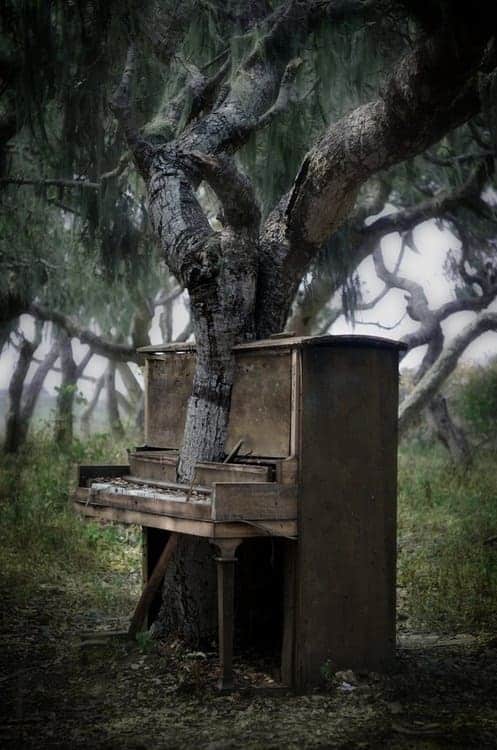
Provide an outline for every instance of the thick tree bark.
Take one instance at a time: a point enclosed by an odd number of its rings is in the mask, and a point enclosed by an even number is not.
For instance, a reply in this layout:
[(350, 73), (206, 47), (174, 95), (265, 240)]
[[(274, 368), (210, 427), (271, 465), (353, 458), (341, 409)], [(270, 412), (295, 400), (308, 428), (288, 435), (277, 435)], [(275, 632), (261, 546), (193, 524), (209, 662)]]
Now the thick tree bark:
[(415, 46), (398, 64), (379, 99), (359, 107), (331, 126), (320, 141), (305, 157), (292, 188), (268, 217), (261, 236), (261, 263), (258, 290), (258, 333), (263, 336), (282, 329), (301, 280), (320, 248), (346, 220), (353, 208), (361, 185), (373, 174), (420, 152), (440, 139), (446, 131), (462, 123), (477, 112), (480, 107), (476, 84), (476, 77), (491, 30), (478, 17), (478, 23), (471, 23), (471, 10), (466, 19), (455, 18), (453, 27), (437, 29), (437, 35), (422, 35)]
[(163, 602), (156, 625), (158, 635), (179, 636), (194, 647), (211, 647), (216, 641), (217, 630), (216, 591), (216, 574), (215, 565), (212, 559), (212, 548), (206, 539), (180, 535), (176, 552), (168, 568), (163, 585)]
[(192, 185), (192, 167), (183, 167), (170, 155), (166, 162), (163, 156), (153, 163), (149, 188), (151, 221), (160, 239), (170, 267), (189, 291), (191, 316), (197, 345), (197, 363), (192, 392), (188, 405), (185, 429), (178, 470), (178, 480), (190, 482), (193, 478), (195, 464), (200, 460), (219, 460), (223, 455), (227, 429), (234, 365), (232, 348), (235, 343), (254, 336), (253, 320), (257, 266), (257, 237), (259, 214), (251, 188), (246, 179), (235, 170), (233, 165), (195, 155), (195, 166), (211, 184), (223, 203), (226, 226), (218, 234), (212, 230), (195, 196)]

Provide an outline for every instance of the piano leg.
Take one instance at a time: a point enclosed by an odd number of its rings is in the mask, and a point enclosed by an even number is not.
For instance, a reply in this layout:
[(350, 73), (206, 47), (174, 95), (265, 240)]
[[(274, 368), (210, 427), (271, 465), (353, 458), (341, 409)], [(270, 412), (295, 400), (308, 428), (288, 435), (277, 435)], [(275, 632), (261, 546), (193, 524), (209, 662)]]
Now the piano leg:
[(219, 650), (221, 670), (221, 677), (218, 684), (219, 689), (223, 691), (229, 691), (233, 689), (233, 671), (232, 667), (233, 653), (234, 613), (234, 578), (236, 557), (235, 552), (242, 539), (223, 539), (212, 542), (218, 549), (219, 555), (214, 558), (217, 564), (218, 625), (219, 641)]

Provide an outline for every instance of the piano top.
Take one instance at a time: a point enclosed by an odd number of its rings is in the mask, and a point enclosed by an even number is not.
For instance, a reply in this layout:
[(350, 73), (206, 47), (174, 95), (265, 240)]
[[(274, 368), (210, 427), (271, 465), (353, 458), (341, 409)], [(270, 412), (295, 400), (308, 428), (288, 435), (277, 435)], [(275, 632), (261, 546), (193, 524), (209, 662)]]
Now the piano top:
[[(305, 347), (321, 346), (336, 347), (364, 347), (386, 349), (394, 349), (400, 351), (407, 351), (407, 346), (403, 343), (392, 339), (374, 336), (360, 335), (338, 335), (306, 336), (278, 335), (271, 338), (242, 343), (233, 347), (233, 351), (254, 351), (268, 349), (299, 349)], [(148, 354), (165, 353), (194, 352), (196, 348), (195, 342), (178, 342), (161, 345), (149, 345), (139, 348), (138, 351)]]

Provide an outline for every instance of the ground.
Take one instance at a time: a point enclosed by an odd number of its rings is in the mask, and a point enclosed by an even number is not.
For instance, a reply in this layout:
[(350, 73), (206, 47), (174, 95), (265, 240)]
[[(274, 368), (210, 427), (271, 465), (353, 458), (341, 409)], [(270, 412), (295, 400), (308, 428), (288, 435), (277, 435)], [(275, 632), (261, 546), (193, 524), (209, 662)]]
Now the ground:
[(187, 653), (179, 643), (158, 643), (145, 635), (133, 644), (122, 637), (140, 592), (140, 529), (82, 522), (71, 510), (70, 496), (74, 481), (74, 463), (123, 463), (123, 448), (103, 434), (85, 444), (76, 441), (67, 455), (41, 434), (17, 457), (0, 459), (0, 713), (0, 746), (7, 749), (84, 748), (139, 750), (204, 748), (208, 750), (314, 748), (389, 750), (465, 750), (469, 748), (497, 748), (497, 480), (495, 450), (479, 457), (470, 470), (458, 471), (431, 446), (407, 445), (400, 454), (399, 479), (398, 653), (395, 668), (388, 675), (340, 673), (324, 668), (322, 689), (306, 696), (274, 691), (269, 663), (238, 655), (235, 667), (240, 690), (228, 696), (216, 693), (217, 661), (214, 644), (211, 653)]
[[(3, 720), (0, 739), (3, 748), (115, 748), (151, 750), (157, 748), (205, 748), (211, 750), (234, 748), (381, 748), (430, 750), (434, 749), (497, 748), (497, 639), (489, 634), (444, 636), (401, 630), (396, 668), (389, 675), (341, 673), (327, 676), (327, 684), (313, 695), (271, 694), (250, 689), (222, 696), (215, 691), (216, 654), (188, 654), (177, 644), (157, 644), (146, 638), (132, 644), (118, 635), (127, 625), (128, 611), (121, 618), (111, 611), (89, 609), (84, 598), (79, 607), (75, 589), (66, 590), (61, 576), (61, 582), (24, 586), (23, 581), (3, 581), (1, 593), (3, 616), (0, 659)], [(139, 587), (136, 575), (124, 570), (114, 585), (121, 583), (122, 603), (130, 608)], [(240, 683), (271, 686), (270, 679), (257, 672), (257, 667), (237, 662)]]

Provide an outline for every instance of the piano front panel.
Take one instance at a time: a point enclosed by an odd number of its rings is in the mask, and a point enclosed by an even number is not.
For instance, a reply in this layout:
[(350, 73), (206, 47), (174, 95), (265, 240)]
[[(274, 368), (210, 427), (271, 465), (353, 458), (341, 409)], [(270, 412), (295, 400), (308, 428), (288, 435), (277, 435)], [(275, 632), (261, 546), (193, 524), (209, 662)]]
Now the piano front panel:
[[(278, 349), (272, 351), (237, 351), (235, 381), (233, 389), (230, 422), (226, 449), (228, 453), (241, 438), (243, 443), (240, 453), (275, 458), (283, 458), (291, 455), (292, 421), (292, 354), (290, 350)], [(190, 352), (151, 355), (147, 360), (146, 445), (158, 448), (169, 449), (180, 448), (186, 416), (187, 403), (190, 394), (195, 366), (195, 354)]]

